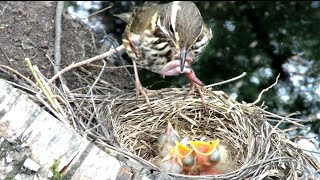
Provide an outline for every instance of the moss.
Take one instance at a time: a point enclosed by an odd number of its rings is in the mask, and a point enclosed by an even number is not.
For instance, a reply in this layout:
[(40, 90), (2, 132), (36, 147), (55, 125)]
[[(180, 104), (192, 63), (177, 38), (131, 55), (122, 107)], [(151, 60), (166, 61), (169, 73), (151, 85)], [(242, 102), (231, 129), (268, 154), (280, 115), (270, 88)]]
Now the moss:
[(53, 175), (52, 179), (55, 180), (62, 180), (63, 175), (62, 175), (58, 169), (59, 163), (60, 165), (60, 160), (55, 160), (54, 163), (50, 168), (52, 170), (53, 174)]
[(6, 176), (4, 180), (13, 180), (15, 178), (11, 176), (7, 176), (7, 178)]

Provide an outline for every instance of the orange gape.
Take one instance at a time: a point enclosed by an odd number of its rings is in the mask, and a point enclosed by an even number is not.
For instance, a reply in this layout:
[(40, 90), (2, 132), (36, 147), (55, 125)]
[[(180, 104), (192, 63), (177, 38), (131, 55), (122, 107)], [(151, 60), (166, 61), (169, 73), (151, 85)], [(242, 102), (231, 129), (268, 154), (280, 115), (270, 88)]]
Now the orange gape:
[(182, 144), (178, 142), (176, 142), (176, 146), (178, 155), (182, 163), (183, 167), (183, 174), (187, 174), (192, 168), (194, 164), (194, 157), (193, 150)]
[(176, 173), (187, 175), (213, 175), (222, 174), (217, 165), (218, 165), (221, 159), (218, 144), (219, 146), (219, 139), (207, 142), (199, 141), (190, 141), (187, 143), (191, 145), (191, 148), (190, 148), (183, 144), (177, 141), (175, 142), (175, 146), (171, 152), (165, 157), (161, 160), (160, 168), (166, 171)]
[(230, 172), (235, 169), (235, 164), (229, 160), (228, 155), (228, 151), (224, 145), (220, 145), (219, 139), (214, 140), (206, 142), (204, 141), (187, 141), (187, 139), (181, 140), (179, 134), (175, 131), (170, 122), (169, 122), (164, 132), (159, 135), (158, 142), (158, 154), (156, 163), (162, 170), (167, 172), (179, 174), (190, 175), (217, 175), (225, 173)]
[(194, 150), (195, 158), (195, 166), (194, 170), (198, 171), (200, 175), (204, 175), (204, 174), (208, 175), (217, 174), (221, 172), (214, 171), (213, 173), (213, 167), (217, 164), (218, 164), (220, 159), (218, 156), (220, 155), (218, 151), (219, 140), (218, 139), (216, 140), (207, 142), (199, 141), (189, 141), (189, 143), (193, 149)]

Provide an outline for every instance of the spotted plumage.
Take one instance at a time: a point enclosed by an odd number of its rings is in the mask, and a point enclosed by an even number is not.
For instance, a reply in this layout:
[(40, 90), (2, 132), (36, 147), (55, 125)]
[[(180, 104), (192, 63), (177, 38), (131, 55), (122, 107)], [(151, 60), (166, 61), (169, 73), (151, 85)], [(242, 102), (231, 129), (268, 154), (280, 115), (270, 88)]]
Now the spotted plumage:
[(203, 21), (200, 11), (194, 3), (187, 1), (174, 1), (166, 4), (147, 3), (136, 9), (133, 13), (122, 14), (117, 16), (125, 20), (127, 23), (123, 38), (123, 44), (126, 51), (133, 61), (136, 82), (137, 96), (139, 91), (143, 94), (152, 112), (152, 109), (147, 94), (140, 82), (137, 69), (137, 64), (153, 72), (168, 76), (173, 76), (181, 74), (185, 74), (191, 83), (191, 93), (196, 86), (201, 97), (204, 107), (205, 107), (203, 94), (197, 85), (203, 86), (203, 84), (196, 76), (190, 65), (197, 61), (212, 37), (212, 31)]
[(135, 10), (128, 21), (123, 40), (125, 48), (131, 58), (139, 65), (147, 69), (156, 73), (163, 74), (162, 70), (165, 65), (170, 61), (179, 59), (179, 56), (174, 56), (179, 54), (181, 49), (185, 48), (187, 52), (190, 52), (187, 60), (189, 64), (196, 62), (212, 37), (211, 29), (209, 29), (203, 21), (200, 12), (193, 2), (182, 2), (176, 1), (171, 3), (163, 4), (147, 3)]

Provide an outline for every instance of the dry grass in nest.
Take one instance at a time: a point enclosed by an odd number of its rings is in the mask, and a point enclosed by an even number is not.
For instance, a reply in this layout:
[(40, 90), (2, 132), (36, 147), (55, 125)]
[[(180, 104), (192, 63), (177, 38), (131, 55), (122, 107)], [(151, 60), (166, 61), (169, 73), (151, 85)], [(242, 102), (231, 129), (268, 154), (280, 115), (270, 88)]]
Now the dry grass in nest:
[[(241, 103), (234, 101), (222, 91), (217, 91), (205, 90), (205, 98), (207, 105), (207, 112), (204, 112), (200, 97), (196, 95), (187, 96), (188, 89), (183, 89), (176, 88), (172, 89), (163, 89), (149, 93), (150, 102), (154, 113), (153, 115), (141, 95), (136, 102), (135, 92), (125, 94), (115, 100), (110, 113), (107, 117), (108, 126), (113, 128), (115, 138), (122, 150), (128, 151), (144, 160), (151, 161), (157, 155), (157, 139), (164, 130), (168, 122), (172, 123), (174, 127), (182, 138), (186, 137), (190, 140), (212, 140), (218, 138), (226, 145), (232, 153), (231, 157), (232, 161), (236, 163), (238, 169), (230, 173), (214, 176), (227, 179), (250, 178), (273, 177), (294, 179), (309, 174), (314, 175), (311, 166), (316, 164), (309, 155), (299, 150), (297, 146), (290, 141), (285, 130), (281, 130), (269, 124), (268, 120), (274, 120), (291, 122), (299, 126), (296, 119), (288, 117), (281, 117), (266, 111), (262, 107), (258, 107), (251, 104)], [(151, 167), (155, 168), (151, 163), (147, 163)], [(186, 177), (185, 175), (176, 175), (174, 176)], [(301, 172), (309, 172), (305, 174)]]

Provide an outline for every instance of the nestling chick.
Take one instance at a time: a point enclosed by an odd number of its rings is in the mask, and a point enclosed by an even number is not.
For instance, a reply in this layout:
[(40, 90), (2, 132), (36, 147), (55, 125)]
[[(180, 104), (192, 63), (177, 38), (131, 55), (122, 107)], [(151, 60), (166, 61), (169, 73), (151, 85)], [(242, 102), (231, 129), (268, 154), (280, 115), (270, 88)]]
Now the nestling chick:
[(197, 168), (199, 169), (200, 175), (211, 175), (224, 174), (232, 171), (235, 170), (235, 164), (230, 159), (230, 153), (226, 146), (220, 144), (219, 139), (216, 140), (207, 142), (197, 141), (191, 141), (188, 143), (192, 146), (195, 153), (195, 163)]
[(180, 137), (178, 133), (174, 130), (171, 123), (169, 121), (168, 124), (165, 130), (158, 138), (158, 152), (159, 152), (158, 156), (162, 157), (162, 158), (166, 156), (174, 149), (176, 145), (176, 141), (180, 141)]
[(189, 148), (185, 145), (177, 141), (176, 140), (176, 145), (174, 149), (172, 150), (170, 154), (165, 157), (160, 164), (160, 168), (168, 172), (188, 174), (194, 164), (194, 157), (193, 150)]
[(187, 147), (187, 146), (179, 142), (176, 142), (177, 153), (182, 163), (183, 167), (183, 174), (188, 174), (191, 170), (194, 165), (194, 154), (192, 149)]
[(181, 160), (180, 155), (177, 144), (172, 151), (166, 156), (165, 156), (161, 162), (159, 168), (166, 172), (181, 174), (183, 171), (183, 164)]
[(224, 145), (218, 144), (217, 149), (210, 157), (211, 159), (211, 161), (216, 162), (215, 164), (207, 168), (205, 168), (201, 171), (200, 175), (212, 175), (225, 174), (234, 171), (236, 168), (236, 164), (230, 158), (230, 153), (226, 146)]

